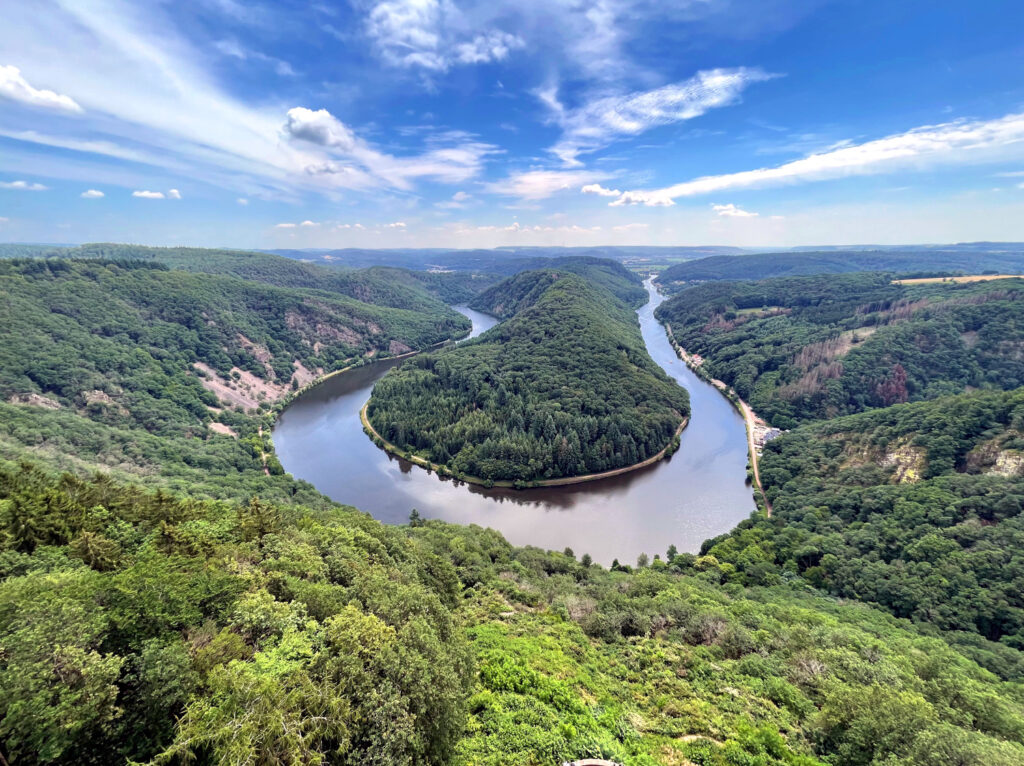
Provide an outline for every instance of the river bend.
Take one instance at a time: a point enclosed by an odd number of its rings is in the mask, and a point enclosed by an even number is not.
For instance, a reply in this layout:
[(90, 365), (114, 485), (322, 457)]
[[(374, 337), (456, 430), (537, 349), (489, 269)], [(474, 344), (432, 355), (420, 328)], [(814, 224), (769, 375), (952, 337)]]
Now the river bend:
[[(296, 399), (282, 414), (272, 433), (277, 454), (285, 470), (339, 502), (352, 505), (387, 523), (405, 523), (414, 507), (424, 516), (461, 524), (478, 524), (499, 530), (511, 543), (559, 550), (570, 546), (578, 556), (587, 553), (605, 566), (615, 559), (631, 564), (641, 552), (663, 554), (671, 543), (681, 551), (697, 552), (703, 540), (726, 532), (756, 508), (746, 478), (747, 450), (744, 420), (718, 391), (695, 376), (677, 357), (653, 312), (662, 299), (648, 280), (649, 302), (637, 311), (644, 340), (651, 357), (690, 393), (692, 415), (676, 454), (652, 466), (621, 476), (572, 486), (523, 490), (489, 489), (443, 479), (377, 448), (362, 431), (358, 412), (369, 397), (375, 381), (400, 362), (388, 359), (333, 377)], [(454, 307), (473, 321), (472, 338), (493, 326), (497, 319), (464, 307)]]

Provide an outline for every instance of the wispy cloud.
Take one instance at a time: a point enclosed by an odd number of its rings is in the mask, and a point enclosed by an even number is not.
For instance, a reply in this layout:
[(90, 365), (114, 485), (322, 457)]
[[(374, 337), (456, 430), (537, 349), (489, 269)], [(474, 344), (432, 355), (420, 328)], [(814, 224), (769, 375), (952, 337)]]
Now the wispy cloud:
[(325, 109), (313, 110), (303, 107), (289, 109), (283, 130), (286, 136), (307, 146), (319, 147), (322, 151), (319, 157), (304, 168), (308, 175), (331, 179), (338, 186), (353, 188), (384, 186), (407, 191), (416, 179), (427, 178), (448, 183), (459, 183), (473, 178), (479, 174), (488, 155), (495, 153), (498, 149), (492, 145), (477, 141), (467, 134), (458, 132), (445, 134), (430, 139), (432, 146), (421, 154), (397, 156), (382, 152), (360, 138), (347, 126)]
[(576, 109), (566, 109), (559, 101), (554, 89), (537, 91), (538, 98), (550, 109), (553, 121), (563, 129), (563, 136), (550, 150), (568, 166), (580, 166), (579, 155), (601, 149), (619, 137), (638, 135), (652, 128), (698, 118), (710, 110), (737, 103), (743, 91), (752, 84), (776, 77), (758, 68), (702, 70), (688, 80), (653, 89), (597, 98)]
[(485, 188), (492, 193), (516, 197), (526, 200), (537, 200), (546, 198), (562, 191), (579, 188), (584, 185), (606, 178), (608, 174), (584, 170), (529, 170), (510, 174), (507, 178), (487, 184)]
[(296, 77), (296, 72), (287, 61), (244, 47), (236, 40), (228, 38), (215, 42), (214, 47), (225, 56), (242, 61), (248, 61), (253, 60), (264, 63), (272, 67), (277, 75), (284, 77)]
[(846, 145), (774, 167), (704, 177), (656, 190), (626, 191), (610, 205), (644, 204), (650, 206), (672, 205), (677, 198), (695, 196), (728, 190), (833, 179), (903, 170), (921, 169), (945, 165), (979, 164), (1024, 158), (1024, 114), (1011, 114), (1001, 118), (987, 121), (959, 121), (921, 127), (902, 133), (863, 143)]
[(89, 189), (81, 193), (81, 198), (88, 199), (97, 199), (105, 197), (104, 192), (94, 189)]
[(720, 217), (749, 218), (758, 216), (759, 214), (755, 212), (749, 212), (738, 207), (732, 203), (727, 204), (714, 204), (711, 206), (713, 211)]
[(0, 66), (0, 96), (35, 107), (72, 113), (82, 113), (82, 107), (67, 95), (59, 94), (51, 90), (33, 88), (21, 74), (20, 69), (12, 65)]
[(166, 199), (164, 192), (145, 190), (136, 190), (132, 192), (132, 196), (136, 198), (159, 200)]
[(511, 51), (524, 47), (524, 41), (520, 37), (498, 29), (475, 29), (456, 5), (446, 0), (383, 0), (372, 5), (365, 20), (367, 34), (384, 60), (395, 66), (424, 69), (433, 72), (442, 72), (457, 64), (479, 64), (504, 60)]
[[(100, 0), (78, 3), (41, 0), (32, 4), (16, 3), (5, 10), (0, 32), (0, 49), (23, 64), (25, 69), (85, 110), (73, 129), (56, 122), (46, 126), (50, 135), (9, 125), (3, 133), (24, 141), (159, 167), (252, 197), (295, 199), (296, 192), (317, 191), (333, 196), (338, 190), (411, 189), (421, 179), (457, 184), (477, 175), (494, 147), (469, 138), (428, 140), (426, 146), (405, 156), (382, 151), (326, 112), (306, 109), (294, 114), (271, 103), (250, 103), (223, 88), (209, 50), (204, 50), (181, 32), (165, 3)], [(52, 40), (60, 40), (63, 48), (78, 53), (75, 67), (51, 53)], [(228, 55), (253, 55), (239, 47), (221, 46)], [(3, 68), (4, 88), (11, 89), (13, 68)], [(325, 135), (302, 134), (325, 126), (336, 132)], [(472, 44), (475, 34), (461, 41)]]
[(584, 185), (580, 190), (582, 194), (594, 194), (599, 196), (614, 197), (619, 197), (622, 193), (620, 190), (616, 189), (605, 188), (598, 183)]
[(29, 182), (22, 180), (15, 180), (17, 181), (4, 182), (0, 182), (0, 189), (30, 191), (43, 191), (49, 188), (41, 183)]

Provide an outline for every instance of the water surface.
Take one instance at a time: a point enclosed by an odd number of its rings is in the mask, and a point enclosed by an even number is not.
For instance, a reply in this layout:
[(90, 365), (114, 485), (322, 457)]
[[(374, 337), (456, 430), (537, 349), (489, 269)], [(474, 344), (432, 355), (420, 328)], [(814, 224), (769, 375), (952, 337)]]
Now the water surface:
[[(354, 506), (387, 523), (405, 523), (414, 507), (425, 517), (497, 528), (511, 543), (559, 550), (570, 546), (578, 556), (589, 552), (595, 560), (607, 565), (615, 558), (632, 563), (640, 552), (663, 554), (671, 543), (681, 551), (697, 552), (703, 540), (724, 533), (755, 510), (750, 488), (746, 484), (746, 436), (742, 418), (716, 389), (700, 380), (678, 359), (653, 312), (662, 299), (648, 282), (649, 302), (637, 312), (650, 356), (690, 393), (692, 414), (677, 454), (650, 467), (618, 477), (573, 486), (524, 490), (488, 489), (445, 479), (377, 449), (362, 430), (358, 413), (370, 395), (374, 382), (400, 361), (381, 361), (332, 378), (295, 400), (280, 417), (272, 435), (282, 466), (297, 478), (307, 480), (336, 501)], [(473, 321), (473, 338), (497, 323), (496, 318), (462, 307), (454, 307)]]

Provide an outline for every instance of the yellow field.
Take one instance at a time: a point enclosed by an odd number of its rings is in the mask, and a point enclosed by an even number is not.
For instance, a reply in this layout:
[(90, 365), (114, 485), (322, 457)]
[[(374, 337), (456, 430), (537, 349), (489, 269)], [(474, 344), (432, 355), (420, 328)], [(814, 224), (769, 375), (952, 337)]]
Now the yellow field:
[(965, 283), (1015, 278), (1021, 278), (1021, 275), (1003, 274), (998, 275), (970, 275), (947, 277), (917, 278), (913, 279), (892, 280), (894, 284), (917, 284), (946, 282), (955, 283)]

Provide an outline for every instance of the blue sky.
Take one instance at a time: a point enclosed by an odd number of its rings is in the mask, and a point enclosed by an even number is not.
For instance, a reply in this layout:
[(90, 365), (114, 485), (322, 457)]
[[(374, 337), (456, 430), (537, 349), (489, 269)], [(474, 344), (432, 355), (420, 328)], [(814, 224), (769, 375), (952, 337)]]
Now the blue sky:
[(106, 241), (244, 247), (488, 247), (505, 245), (726, 244), (757, 246), (1024, 239), (1024, 4), (1017, 0), (974, 2), (775, 0), (348, 0), (315, 2), (219, 0), (37, 0), (4, 3), (0, 37), (0, 241)]

